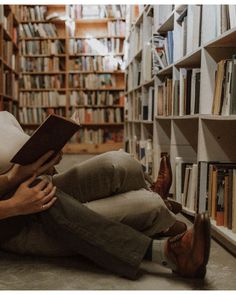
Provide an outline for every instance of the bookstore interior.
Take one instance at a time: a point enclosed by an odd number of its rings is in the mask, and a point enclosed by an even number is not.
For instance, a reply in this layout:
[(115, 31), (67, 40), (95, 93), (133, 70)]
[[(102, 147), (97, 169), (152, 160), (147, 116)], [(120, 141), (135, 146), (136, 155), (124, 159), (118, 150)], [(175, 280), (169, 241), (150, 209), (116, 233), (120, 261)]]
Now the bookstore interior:
[(193, 217), (196, 212), (208, 211), (211, 218), (213, 236), (231, 252), (236, 254), (236, 76), (236, 5), (76, 5), (0, 5), (0, 111), (9, 111), (17, 118), (25, 132), (31, 135), (49, 114), (58, 114), (70, 118), (75, 112), (79, 115), (81, 127), (64, 148), (64, 153), (80, 153), (97, 154), (122, 148), (142, 163), (146, 172), (154, 181), (157, 177), (162, 153), (169, 153), (172, 173), (171, 197), (183, 205), (183, 214)]

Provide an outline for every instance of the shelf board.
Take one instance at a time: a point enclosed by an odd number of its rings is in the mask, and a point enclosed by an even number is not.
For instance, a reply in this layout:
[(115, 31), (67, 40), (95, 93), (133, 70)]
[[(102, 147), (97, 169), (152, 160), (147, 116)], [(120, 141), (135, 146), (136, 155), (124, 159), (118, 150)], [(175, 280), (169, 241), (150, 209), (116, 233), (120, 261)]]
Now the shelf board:
[(211, 225), (212, 231), (211, 229), (212, 235), (216, 240), (222, 244), (223, 243), (225, 247), (229, 249), (235, 256), (236, 252), (236, 233), (233, 233), (232, 231), (225, 227), (216, 225), (216, 221), (211, 219)]
[(186, 55), (185, 56), (174, 63), (175, 67), (182, 68), (196, 67), (200, 67), (201, 65), (201, 47), (198, 48), (192, 52)]
[(233, 29), (228, 30), (221, 35), (203, 45), (203, 47), (207, 49), (207, 48), (216, 47), (231, 47), (235, 48), (236, 46), (235, 40), (236, 38), (236, 27), (232, 28)]
[(122, 88), (86, 88), (70, 87), (72, 88), (67, 88), (67, 90), (72, 91), (123, 91), (126, 89)]
[(35, 58), (42, 57), (52, 57), (50, 58), (57, 57), (66, 57), (66, 54), (24, 54), (26, 55), (22, 54), (19, 54), (20, 57), (30, 58), (35, 57)]
[(73, 20), (72, 18), (72, 22), (75, 22), (76, 24), (91, 23), (106, 23), (112, 21), (125, 21), (125, 18), (104, 18), (100, 19), (94, 18), (96, 19), (77, 19)]
[(120, 126), (124, 125), (124, 122), (117, 123), (113, 122), (115, 123), (104, 123), (94, 122), (88, 123), (84, 122), (80, 122), (82, 127), (85, 126)]
[(125, 72), (123, 71), (85, 71), (81, 70), (83, 71), (79, 70), (69, 70), (68, 73), (71, 74), (125, 74)]
[(79, 108), (122, 108), (123, 110), (124, 106), (118, 105), (70, 105), (70, 108), (74, 108), (72, 107)]
[(70, 57), (74, 58), (73, 57), (88, 56), (113, 56), (111, 57), (116, 56), (124, 56), (124, 53), (106, 53), (102, 54), (92, 53), (78, 53), (76, 54), (69, 54), (69, 58)]
[(143, 87), (147, 87), (153, 84), (154, 84), (155, 79), (154, 77), (149, 81), (147, 81), (132, 89), (126, 92), (126, 96), (127, 95), (140, 89)]
[(169, 65), (163, 69), (159, 71), (156, 75), (159, 76), (172, 75), (172, 69), (174, 64), (171, 64)]
[(20, 92), (45, 92), (43, 91), (47, 92), (52, 91), (65, 92), (66, 90), (66, 88), (48, 88), (44, 89), (44, 88), (39, 89), (35, 89), (31, 88), (32, 89), (19, 89)]
[(191, 216), (195, 216), (196, 212), (195, 214), (195, 211), (191, 210), (186, 207), (182, 206), (182, 212), (186, 214)]
[(207, 120), (211, 120), (232, 121), (236, 121), (236, 115), (224, 116), (219, 115), (205, 114), (194, 114), (192, 115), (175, 116), (169, 115), (171, 116), (155, 116), (155, 119), (158, 120), (181, 120), (198, 119)]
[(101, 36), (88, 36), (90, 37), (86, 36), (88, 37), (84, 36), (73, 36), (75, 37), (71, 36), (67, 38), (69, 39), (113, 39), (111, 38), (118, 39), (125, 39), (125, 36), (109, 36), (105, 35), (103, 36), (99, 35)]
[(206, 120), (217, 120), (228, 121), (230, 120), (235, 121), (236, 119), (236, 115), (231, 115), (227, 116), (217, 115), (208, 114), (208, 115), (201, 114), (200, 117), (201, 119)]
[(118, 150), (124, 147), (124, 146), (123, 142), (115, 142), (113, 143), (94, 144), (78, 143), (70, 143), (66, 144), (64, 148), (63, 147), (63, 152), (67, 154), (98, 154), (114, 150)]
[(48, 109), (53, 108), (66, 108), (66, 106), (25, 106), (19, 105), (19, 108), (25, 108), (29, 109), (36, 108)]
[(158, 33), (164, 34), (168, 32), (168, 31), (172, 31), (174, 26), (174, 16), (175, 10), (172, 11), (172, 12), (163, 24), (161, 24), (157, 30), (157, 32), (160, 32)]
[(19, 75), (20, 74), (9, 65), (8, 64), (6, 61), (2, 59), (3, 66), (14, 73), (15, 75)]
[(142, 53), (143, 49), (141, 48), (140, 50), (135, 53), (135, 54), (131, 59), (126, 66), (126, 69), (129, 67), (132, 62), (136, 59), (140, 59), (142, 57)]
[(19, 41), (26, 40), (24, 41), (31, 40), (64, 40), (67, 38), (65, 37), (21, 37), (20, 36)]
[(66, 75), (67, 72), (63, 71), (57, 71), (53, 72), (52, 70), (52, 72), (48, 71), (48, 73), (46, 70), (42, 72), (38, 71), (40, 72), (33, 71), (35, 72), (21, 72), (22, 75), (53, 75), (57, 74)]
[(44, 20), (20, 20), (21, 25), (22, 24), (26, 24), (30, 23), (34, 24), (47, 23), (60, 23), (65, 24), (65, 20), (58, 18), (52, 18), (54, 19)]

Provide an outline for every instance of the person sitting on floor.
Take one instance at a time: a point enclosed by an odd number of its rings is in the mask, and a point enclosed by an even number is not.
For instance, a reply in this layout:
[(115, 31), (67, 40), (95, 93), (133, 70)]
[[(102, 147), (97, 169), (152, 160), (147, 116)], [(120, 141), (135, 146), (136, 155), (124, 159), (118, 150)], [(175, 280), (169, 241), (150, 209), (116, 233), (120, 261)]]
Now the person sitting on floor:
[[(52, 175), (50, 173), (61, 158), (60, 154), (47, 162), (54, 151), (49, 151), (34, 163), (24, 166), (11, 164), (10, 160), (28, 138), (15, 118), (10, 113), (2, 111), (0, 115), (0, 136), (1, 140), (0, 149), (0, 229), (1, 233), (0, 248), (6, 250), (21, 254), (27, 254), (53, 256), (72, 255), (80, 254), (90, 259), (99, 265), (117, 274), (134, 280), (143, 260), (147, 259), (165, 266), (183, 277), (193, 277), (204, 278), (210, 250), (210, 225), (207, 213), (196, 215), (194, 224), (192, 229), (187, 230), (185, 224), (177, 221), (176, 216), (169, 210), (160, 196), (148, 188), (141, 165), (128, 154), (124, 152), (108, 152), (76, 165), (63, 173)], [(166, 240), (158, 239), (162, 235), (171, 235)]]

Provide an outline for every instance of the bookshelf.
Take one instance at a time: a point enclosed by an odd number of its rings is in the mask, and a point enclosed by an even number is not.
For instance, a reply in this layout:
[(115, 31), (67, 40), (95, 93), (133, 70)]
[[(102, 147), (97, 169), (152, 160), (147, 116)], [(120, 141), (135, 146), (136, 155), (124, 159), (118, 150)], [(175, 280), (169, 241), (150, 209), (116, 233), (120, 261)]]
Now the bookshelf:
[(125, 6), (115, 5), (20, 5), (20, 81), (19, 110), (20, 120), (25, 129), (35, 129), (42, 120), (50, 113), (55, 113), (69, 117), (76, 111), (79, 113), (82, 127), (80, 131), (72, 138), (71, 142), (64, 150), (69, 153), (98, 153), (112, 149), (120, 149), (123, 145), (123, 138), (122, 133), (124, 118), (124, 92), (125, 88), (124, 71)]
[(18, 29), (19, 21), (18, 23), (19, 12), (17, 6), (13, 5), (0, 5), (0, 82), (0, 110), (6, 110), (12, 113), (18, 118), (18, 92), (19, 76), (18, 61), (19, 57), (18, 42)]
[[(128, 61), (126, 70), (127, 82), (125, 113), (125, 136), (126, 150), (146, 166), (146, 171), (156, 180), (159, 169), (161, 152), (169, 152), (173, 175), (173, 181), (170, 193), (172, 197), (183, 204), (183, 212), (190, 216), (194, 216), (196, 212), (209, 211), (212, 224), (212, 234), (215, 238), (232, 252), (236, 254), (236, 239), (235, 216), (231, 222), (225, 216), (227, 210), (231, 211), (234, 217), (236, 212), (235, 178), (231, 179), (231, 185), (227, 187), (226, 182), (228, 175), (236, 172), (233, 163), (236, 163), (235, 143), (236, 119), (233, 106), (235, 101), (230, 95), (234, 84), (228, 85), (234, 79), (232, 65), (234, 61), (232, 57), (236, 52), (236, 40), (235, 5), (145, 5), (140, 14), (136, 14), (136, 20), (131, 21), (130, 28), (127, 38), (129, 44)], [(209, 184), (211, 172), (210, 166), (217, 166), (216, 162), (227, 163), (223, 165), (224, 169), (218, 167), (218, 176), (222, 173), (226, 173), (220, 181), (217, 177), (218, 184)], [(145, 32), (145, 18), (152, 28), (152, 40), (146, 40), (136, 52), (131, 48), (137, 47)], [(152, 70), (148, 81), (143, 82), (134, 69), (141, 68), (144, 64)], [(144, 57), (142, 49), (151, 44), (152, 55)], [(225, 201), (229, 193), (232, 199), (223, 205), (226, 209), (222, 210), (222, 195)], [(217, 203), (216, 208), (212, 209), (212, 199), (217, 193)], [(130, 10), (130, 20), (137, 8), (133, 6)], [(147, 141), (152, 142), (151, 152), (147, 150)], [(220, 225), (220, 219), (224, 214), (224, 225)], [(224, 194), (219, 192), (220, 185), (224, 187)], [(217, 211), (217, 220), (211, 212)], [(145, 95), (146, 91), (150, 93), (147, 100)], [(209, 191), (215, 187), (217, 192)], [(151, 120), (143, 120), (144, 113), (146, 118)], [(233, 167), (227, 168), (228, 162)], [(151, 94), (153, 90), (154, 101)], [(222, 60), (226, 60), (222, 65)], [(152, 169), (148, 170), (151, 165)]]

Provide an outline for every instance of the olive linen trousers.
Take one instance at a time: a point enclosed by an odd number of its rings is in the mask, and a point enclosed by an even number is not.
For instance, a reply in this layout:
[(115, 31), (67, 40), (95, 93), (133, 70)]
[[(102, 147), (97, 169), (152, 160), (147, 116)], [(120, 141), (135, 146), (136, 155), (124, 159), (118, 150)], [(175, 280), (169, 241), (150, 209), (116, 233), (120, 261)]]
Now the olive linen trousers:
[(95, 157), (71, 168), (67, 172), (53, 176), (53, 182), (57, 187), (57, 194), (58, 199), (54, 205), (48, 210), (40, 213), (22, 217), (24, 221), (24, 225), (19, 232), (7, 240), (1, 242), (1, 248), (18, 253), (51, 256), (73, 255), (80, 254), (87, 257), (99, 265), (120, 275), (134, 279), (148, 247), (151, 241), (151, 236), (166, 229), (174, 223), (176, 219), (174, 214), (169, 211), (160, 197), (147, 189), (141, 165), (128, 154), (120, 152), (109, 152)]

